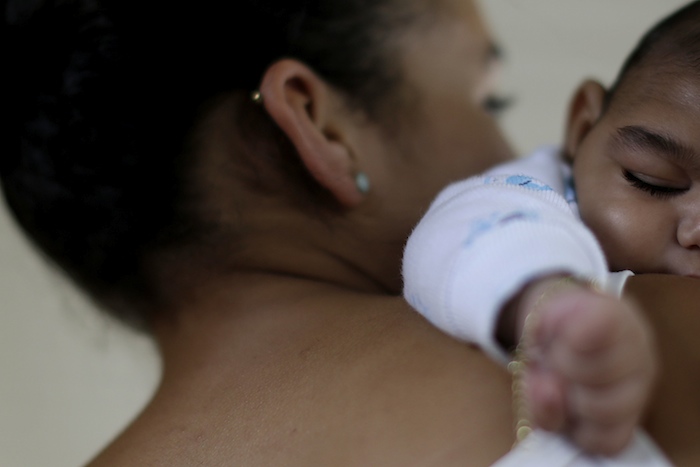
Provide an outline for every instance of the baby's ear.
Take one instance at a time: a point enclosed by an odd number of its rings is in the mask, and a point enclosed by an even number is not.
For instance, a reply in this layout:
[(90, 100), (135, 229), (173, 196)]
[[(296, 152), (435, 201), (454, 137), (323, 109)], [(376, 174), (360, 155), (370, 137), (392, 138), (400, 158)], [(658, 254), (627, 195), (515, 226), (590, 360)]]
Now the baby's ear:
[(578, 87), (570, 103), (566, 128), (564, 146), (565, 156), (569, 161), (574, 159), (581, 143), (602, 115), (604, 108), (607, 91), (599, 82), (591, 80), (587, 80)]

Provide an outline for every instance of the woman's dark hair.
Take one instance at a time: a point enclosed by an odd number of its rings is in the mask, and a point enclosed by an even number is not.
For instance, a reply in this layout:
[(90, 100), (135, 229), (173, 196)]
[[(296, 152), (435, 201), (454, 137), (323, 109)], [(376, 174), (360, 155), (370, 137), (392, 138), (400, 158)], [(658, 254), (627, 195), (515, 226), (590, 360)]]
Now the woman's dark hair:
[[(283, 56), (300, 59), (347, 96), (349, 104), (376, 119), (399, 82), (398, 61), (392, 59), (392, 35), (410, 18), (408, 0), (200, 0), (189, 2), (114, 0), (11, 0), (6, 4), (4, 38), (6, 50), (5, 121), (0, 169), (2, 185), (9, 208), (33, 242), (96, 300), (122, 320), (138, 327), (147, 327), (153, 305), (157, 300), (146, 265), (154, 252), (182, 245), (196, 245), (206, 234), (207, 228), (199, 218), (190, 174), (196, 162), (192, 131), (202, 114), (218, 97), (227, 94), (249, 95), (258, 85), (267, 67)], [(243, 136), (281, 142), (280, 131), (259, 115), (264, 113), (247, 99), (238, 99), (238, 121), (246, 123)], [(282, 148), (280, 156), (295, 158)]]
[(664, 72), (679, 73), (685, 73), (689, 70), (696, 73), (700, 76), (700, 1), (696, 0), (687, 4), (658, 23), (642, 37), (639, 43), (625, 61), (614, 83), (607, 94), (606, 107), (610, 105), (616, 94), (634, 71), (651, 64)]

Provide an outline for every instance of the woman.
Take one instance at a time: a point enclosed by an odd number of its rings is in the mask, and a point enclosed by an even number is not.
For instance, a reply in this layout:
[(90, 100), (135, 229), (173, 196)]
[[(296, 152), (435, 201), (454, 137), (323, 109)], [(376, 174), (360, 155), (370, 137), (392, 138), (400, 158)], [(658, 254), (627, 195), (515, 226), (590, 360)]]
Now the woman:
[[(433, 196), (446, 184), (512, 157), (489, 112), (495, 104), (489, 85), (495, 49), (472, 2), (462, 1), (230, 2), (234, 7), (212, 0), (187, 6), (143, 6), (141, 2), (47, 2), (25, 23), (26, 10), (11, 11), (10, 23), (24, 24), (9, 32), (12, 69), (25, 70), (13, 85), (12, 110), (22, 116), (8, 135), (22, 134), (0, 166), (6, 199), (31, 239), (99, 302), (125, 321), (150, 330), (159, 344), (164, 367), (161, 384), (149, 406), (91, 465), (489, 465), (505, 454), (513, 442), (509, 376), (477, 352), (445, 337), (422, 321), (400, 298), (399, 264), (404, 240)], [(650, 428), (664, 448), (665, 421), (659, 416)], [(633, 282), (646, 294), (661, 286), (652, 280)], [(679, 297), (691, 296), (692, 286), (673, 282)]]

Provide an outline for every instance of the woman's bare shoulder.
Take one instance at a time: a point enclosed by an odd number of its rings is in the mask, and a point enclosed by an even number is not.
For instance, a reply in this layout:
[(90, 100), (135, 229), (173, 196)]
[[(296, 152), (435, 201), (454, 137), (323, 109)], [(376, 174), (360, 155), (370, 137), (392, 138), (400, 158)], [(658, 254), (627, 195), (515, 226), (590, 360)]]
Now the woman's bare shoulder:
[(669, 275), (653, 274), (646, 274), (629, 277), (625, 287), (625, 295), (638, 303), (649, 318), (655, 331), (665, 346), (672, 346), (686, 354), (686, 358), (693, 358), (695, 362), (700, 364), (700, 346), (696, 337), (700, 334), (700, 279)]
[(91, 465), (96, 466), (131, 465), (165, 459), (168, 466), (191, 465), (196, 462), (208, 465), (318, 465), (351, 466), (359, 465), (408, 466), (489, 465), (508, 451), (512, 441), (509, 377), (505, 371), (471, 348), (446, 337), (427, 324), (401, 298), (365, 297), (346, 299), (332, 311), (337, 315), (316, 329), (300, 330), (300, 339), (257, 358), (254, 365), (230, 361), (226, 368), (209, 368), (187, 376), (187, 381), (166, 382), (139, 420)]
[(661, 372), (655, 393), (644, 426), (676, 466), (700, 466), (700, 447), (697, 442), (700, 437), (700, 374), (700, 340), (700, 280), (691, 278), (667, 275), (639, 275), (629, 278), (625, 288), (625, 295), (638, 303), (650, 321), (658, 344)]

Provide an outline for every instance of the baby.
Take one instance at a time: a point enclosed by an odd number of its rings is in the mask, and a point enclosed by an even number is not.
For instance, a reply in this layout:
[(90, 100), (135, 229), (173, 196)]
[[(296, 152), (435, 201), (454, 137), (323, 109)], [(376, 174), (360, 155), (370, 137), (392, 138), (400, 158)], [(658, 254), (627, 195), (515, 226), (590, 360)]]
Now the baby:
[(653, 384), (656, 360), (651, 333), (634, 305), (618, 298), (628, 274), (663, 273), (700, 277), (700, 58), (700, 1), (693, 2), (658, 24), (645, 36), (624, 65), (616, 82), (609, 91), (594, 81), (585, 81), (572, 99), (564, 147), (543, 149), (531, 157), (497, 167), (482, 176), (451, 185), (440, 194), (408, 241), (404, 258), (405, 297), (420, 313), (445, 332), (478, 345), (492, 357), (507, 363), (519, 341), (528, 359), (525, 387), (531, 421), (543, 429), (565, 433), (586, 451), (605, 454), (618, 453), (631, 438), (640, 419)]

